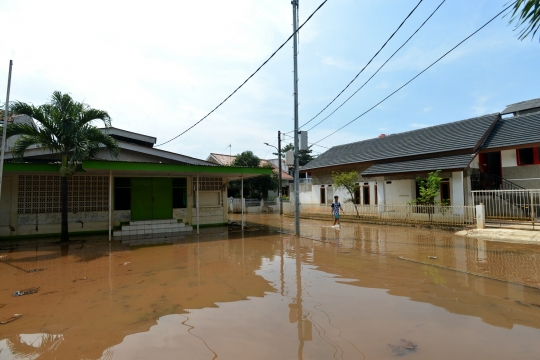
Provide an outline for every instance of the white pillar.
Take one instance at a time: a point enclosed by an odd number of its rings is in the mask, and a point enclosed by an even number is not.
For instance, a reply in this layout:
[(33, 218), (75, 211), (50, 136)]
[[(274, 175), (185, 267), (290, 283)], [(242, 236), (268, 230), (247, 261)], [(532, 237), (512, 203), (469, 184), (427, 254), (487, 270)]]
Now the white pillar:
[(197, 228), (197, 234), (199, 234), (199, 174), (197, 174), (196, 189), (196, 210)]
[(109, 177), (109, 198), (108, 198), (109, 216), (108, 231), (109, 237), (109, 241), (113, 240), (112, 239), (112, 232), (113, 212), (112, 195), (113, 183), (112, 170), (110, 170)]
[(485, 206), (482, 204), (478, 205), (476, 205), (476, 213), (477, 225), (477, 229), (484, 229), (485, 227)]
[[(451, 206), (465, 206), (464, 182), (463, 171), (458, 172), (452, 172), (451, 201)], [(464, 208), (454, 208), (454, 214), (459, 215), (464, 215)]]
[(385, 184), (384, 177), (377, 177), (377, 194), (376, 194), (378, 202), (378, 211), (379, 213), (383, 213), (385, 208)]

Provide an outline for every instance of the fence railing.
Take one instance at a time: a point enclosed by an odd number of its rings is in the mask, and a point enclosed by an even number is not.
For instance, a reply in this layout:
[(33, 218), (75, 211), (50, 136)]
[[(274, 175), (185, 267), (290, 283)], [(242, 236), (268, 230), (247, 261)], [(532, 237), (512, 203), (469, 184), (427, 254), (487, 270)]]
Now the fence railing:
[(485, 204), (486, 219), (493, 219), (515, 221), (530, 221), (535, 222), (540, 210), (540, 189), (516, 189), (512, 190), (482, 190), (472, 191), (473, 205)]
[[(474, 206), (453, 206), (431, 205), (359, 205), (355, 208), (354, 204), (350, 203), (341, 203), (345, 218), (357, 218), (365, 220), (388, 222), (400, 222), (426, 224), (435, 224), (451, 226), (465, 226), (474, 224), (475, 218), (475, 210)], [(301, 215), (322, 215), (331, 218), (332, 210), (330, 206), (310, 204), (300, 204), (300, 211)], [(290, 203), (283, 203), (283, 213), (287, 215), (294, 215), (294, 204)]]

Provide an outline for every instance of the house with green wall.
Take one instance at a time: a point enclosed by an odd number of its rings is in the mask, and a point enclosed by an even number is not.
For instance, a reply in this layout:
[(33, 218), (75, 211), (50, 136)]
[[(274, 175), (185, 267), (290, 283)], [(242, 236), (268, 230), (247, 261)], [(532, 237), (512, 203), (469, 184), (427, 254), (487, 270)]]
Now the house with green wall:
[[(221, 166), (202, 160), (154, 148), (156, 138), (113, 128), (108, 133), (117, 140), (121, 150), (118, 159), (111, 159), (108, 151), (99, 152), (95, 159), (83, 161), (78, 171), (68, 180), (68, 220), (70, 233), (109, 232), (116, 238), (162, 237), (190, 233), (194, 227), (226, 223), (228, 219), (227, 198), (227, 182), (271, 173), (271, 169)], [(60, 189), (60, 165), (57, 158), (42, 148), (29, 149), (23, 162), (14, 162), (10, 151), (5, 152), (7, 161), (4, 165), (0, 203), (0, 238), (6, 237), (56, 234), (60, 233), (61, 216)]]

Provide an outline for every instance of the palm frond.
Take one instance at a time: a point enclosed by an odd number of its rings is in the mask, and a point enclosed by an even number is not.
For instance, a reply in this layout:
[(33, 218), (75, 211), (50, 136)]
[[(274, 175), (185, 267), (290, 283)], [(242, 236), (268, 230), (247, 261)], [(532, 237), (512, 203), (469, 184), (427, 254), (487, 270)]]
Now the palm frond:
[(540, 0), (516, 0), (511, 11), (505, 15), (512, 14), (509, 23), (516, 23), (514, 31), (522, 27), (522, 29), (519, 33), (519, 39), (522, 40), (526, 38), (530, 35), (533, 39), (540, 28)]

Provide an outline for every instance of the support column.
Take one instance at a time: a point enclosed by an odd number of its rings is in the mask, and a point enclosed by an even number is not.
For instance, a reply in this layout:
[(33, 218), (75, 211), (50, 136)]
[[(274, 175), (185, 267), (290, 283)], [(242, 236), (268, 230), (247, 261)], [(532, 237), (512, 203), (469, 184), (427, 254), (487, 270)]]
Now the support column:
[(377, 195), (376, 193), (378, 205), (378, 210), (379, 214), (384, 213), (385, 205), (385, 184), (384, 177), (378, 177), (376, 178), (377, 184)]
[(109, 196), (108, 200), (109, 216), (108, 231), (109, 237), (109, 241), (113, 240), (112, 239), (112, 232), (113, 212), (112, 195), (113, 183), (112, 170), (110, 170), (109, 177)]
[(242, 232), (244, 229), (244, 211), (245, 201), (243, 193), (243, 176), (241, 176), (241, 224)]
[(196, 187), (196, 210), (197, 228), (197, 235), (199, 235), (199, 186), (199, 174), (197, 174)]
[(465, 205), (465, 195), (464, 182), (463, 171), (456, 172), (452, 172), (452, 176), (451, 199), (451, 206), (457, 206), (462, 207), (460, 208), (454, 208), (454, 214), (459, 215), (464, 215), (464, 208), (462, 208)]

